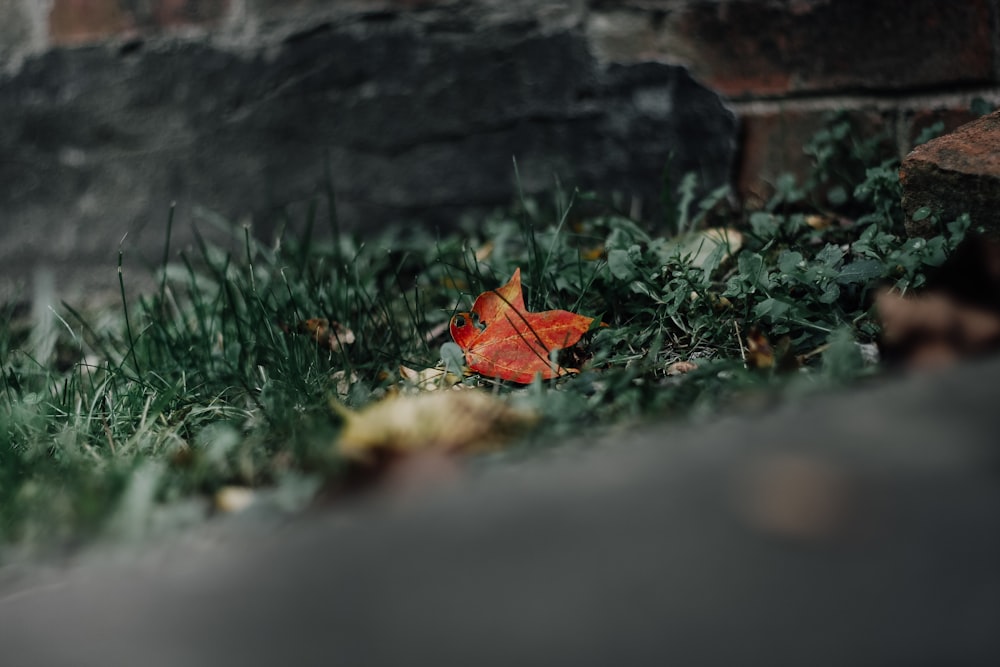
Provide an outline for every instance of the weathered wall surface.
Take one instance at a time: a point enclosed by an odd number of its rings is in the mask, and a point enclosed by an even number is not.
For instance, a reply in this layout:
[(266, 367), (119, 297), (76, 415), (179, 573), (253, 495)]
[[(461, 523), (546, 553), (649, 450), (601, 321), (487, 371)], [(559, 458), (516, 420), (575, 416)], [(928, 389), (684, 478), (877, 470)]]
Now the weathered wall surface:
[[(806, 169), (802, 147), (830, 111), (842, 109), (866, 128), (888, 130), (902, 156), (921, 129), (941, 119), (949, 130), (974, 117), (967, 109), (975, 97), (1000, 106), (1000, 0), (942, 3), (935, 0), (42, 0), (0, 0), (0, 281), (6, 294), (38, 261), (59, 267), (60, 288), (88, 284), (65, 264), (106, 267), (97, 282), (111, 282), (119, 240), (128, 231), (127, 253), (134, 257), (158, 258), (169, 201), (177, 201), (178, 244), (182, 244), (198, 204), (266, 232), (280, 206), (310, 200), (320, 189), (328, 160), (344, 225), (369, 228), (387, 221), (452, 220), (464, 210), (508, 204), (515, 195), (511, 158), (516, 156), (526, 191), (537, 192), (555, 182), (622, 192), (640, 203), (643, 217), (655, 220), (662, 165), (673, 150), (675, 171), (696, 169), (709, 186), (730, 179), (750, 205), (767, 197), (779, 173)], [(702, 83), (726, 96), (725, 104), (702, 87)]]
[(718, 95), (699, 84), (681, 67), (653, 62), (619, 65), (596, 60), (582, 31), (582, 4), (550, 1), (518, 4), (481, 2), (429, 3), (175, 3), (169, 12), (165, 3), (54, 2), (48, 15), (50, 40), (79, 46), (48, 49), (15, 64), (0, 85), (0, 183), (0, 213), (4, 218), (3, 262), (9, 273), (22, 274), (40, 259), (57, 266), (70, 259), (113, 266), (120, 238), (128, 230), (128, 252), (152, 260), (160, 255), (169, 203), (177, 201), (176, 226), (181, 244), (196, 205), (213, 209), (234, 220), (251, 219), (264, 235), (282, 205), (313, 199), (322, 189), (328, 163), (343, 226), (368, 229), (395, 222), (450, 223), (466, 212), (509, 204), (517, 194), (512, 158), (517, 158), (522, 188), (530, 194), (553, 188), (554, 182), (627, 194), (650, 215), (658, 203), (663, 169), (671, 152), (675, 174), (696, 170), (708, 188), (727, 182), (735, 152), (737, 121)]

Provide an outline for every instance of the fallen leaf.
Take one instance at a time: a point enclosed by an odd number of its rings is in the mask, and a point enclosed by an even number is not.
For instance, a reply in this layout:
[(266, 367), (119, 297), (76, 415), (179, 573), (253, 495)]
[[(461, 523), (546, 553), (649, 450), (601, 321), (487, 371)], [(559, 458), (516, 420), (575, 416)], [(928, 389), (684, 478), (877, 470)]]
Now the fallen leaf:
[(312, 318), (301, 321), (293, 327), (286, 325), (279, 325), (287, 333), (307, 334), (322, 348), (335, 352), (340, 350), (343, 346), (355, 343), (355, 336), (353, 332), (341, 323), (323, 318)]
[(927, 368), (948, 365), (962, 358), (977, 356), (1000, 350), (1000, 244), (972, 234), (963, 241), (941, 267), (928, 278), (927, 288), (922, 294), (905, 296), (893, 290), (885, 289), (876, 294), (875, 304), (882, 330), (878, 346), (882, 356), (889, 364), (898, 364), (914, 368)]
[(730, 300), (724, 296), (720, 296), (710, 292), (708, 295), (709, 302), (712, 306), (714, 311), (719, 312), (728, 310), (732, 310), (733, 306)]
[(829, 216), (814, 214), (805, 216), (805, 222), (808, 226), (817, 231), (822, 231), (830, 227), (835, 220)]
[(508, 283), (500, 288), (479, 294), (470, 312), (458, 313), (451, 319), (450, 330), (454, 341), (462, 348), (469, 369), (482, 375), (525, 384), (529, 383), (539, 374), (543, 380), (577, 372), (576, 369), (562, 367), (552, 359), (553, 353), (572, 346), (590, 329), (594, 319), (563, 310), (551, 310), (538, 313), (527, 312), (523, 298), (519, 268)]
[(341, 456), (357, 463), (374, 465), (387, 460), (428, 450), (454, 454), (493, 449), (511, 436), (535, 423), (538, 417), (533, 413), (512, 407), (506, 400), (476, 391), (448, 392), (392, 396), (372, 404), (359, 412), (350, 411), (336, 403), (330, 405), (345, 419), (336, 447)]
[(753, 369), (761, 369), (772, 368), (774, 365), (774, 352), (769, 340), (757, 327), (752, 327), (747, 334), (746, 341), (747, 346), (746, 361), (747, 367)]
[(780, 372), (786, 372), (797, 369), (801, 364), (801, 360), (792, 353), (791, 340), (789, 336), (783, 336), (773, 347), (768, 339), (758, 327), (754, 326), (749, 330), (746, 340), (747, 347), (746, 360), (747, 367), (751, 369), (768, 369), (773, 368)]
[(427, 368), (420, 371), (401, 365), (399, 368), (400, 376), (408, 387), (420, 391), (433, 391), (443, 388), (460, 388), (462, 378), (441, 368)]
[(673, 376), (685, 374), (696, 370), (698, 367), (696, 363), (689, 361), (678, 361), (669, 365), (666, 369), (666, 374), (669, 376)]
[(945, 293), (936, 291), (908, 298), (891, 290), (883, 290), (876, 297), (875, 302), (882, 328), (881, 349), (887, 361), (903, 364), (915, 368), (927, 368), (947, 365), (965, 357), (976, 356), (1000, 348), (1000, 313), (962, 303)]
[(331, 379), (335, 381), (335, 387), (337, 395), (343, 397), (348, 395), (352, 386), (359, 381), (359, 377), (357, 373), (352, 370), (349, 374), (346, 370), (342, 369), (336, 371), (331, 375)]
[(229, 514), (241, 512), (249, 507), (255, 500), (255, 495), (253, 490), (247, 487), (233, 486), (224, 486), (217, 490), (214, 496), (214, 510), (220, 513)]

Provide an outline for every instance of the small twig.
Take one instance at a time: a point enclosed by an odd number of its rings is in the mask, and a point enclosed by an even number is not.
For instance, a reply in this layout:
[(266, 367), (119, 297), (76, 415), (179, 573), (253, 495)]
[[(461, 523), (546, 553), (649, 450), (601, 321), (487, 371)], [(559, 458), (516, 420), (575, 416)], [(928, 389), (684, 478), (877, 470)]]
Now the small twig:
[(450, 322), (444, 322), (437, 325), (424, 334), (424, 343), (429, 343), (431, 342), (449, 330)]
[(826, 351), (830, 347), (829, 343), (822, 345), (811, 351), (800, 356), (801, 360), (806, 360), (811, 358)]
[(737, 322), (734, 318), (733, 322), (736, 334), (737, 341), (740, 349), (742, 361), (746, 364), (746, 352), (745, 348), (743, 344), (743, 339)]

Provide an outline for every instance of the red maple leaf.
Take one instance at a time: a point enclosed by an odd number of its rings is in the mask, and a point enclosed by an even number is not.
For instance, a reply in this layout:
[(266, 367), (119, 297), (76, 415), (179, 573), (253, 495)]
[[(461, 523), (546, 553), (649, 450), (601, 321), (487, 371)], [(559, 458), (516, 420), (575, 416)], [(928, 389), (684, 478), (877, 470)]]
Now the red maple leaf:
[(563, 310), (551, 310), (538, 313), (528, 313), (523, 301), (519, 267), (508, 283), (500, 288), (479, 294), (470, 312), (457, 313), (450, 321), (450, 332), (455, 342), (463, 349), (468, 367), (482, 375), (527, 384), (537, 375), (547, 379), (577, 372), (577, 369), (564, 368), (553, 360), (553, 352), (573, 346), (591, 326), (594, 319)]

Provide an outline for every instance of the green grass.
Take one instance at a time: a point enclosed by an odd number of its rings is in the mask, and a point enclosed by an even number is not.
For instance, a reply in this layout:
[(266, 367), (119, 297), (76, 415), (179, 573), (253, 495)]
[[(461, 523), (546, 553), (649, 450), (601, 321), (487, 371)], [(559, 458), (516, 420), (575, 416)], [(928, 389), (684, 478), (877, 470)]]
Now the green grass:
[[(722, 190), (696, 203), (692, 179), (667, 185), (669, 235), (661, 235), (588, 194), (556, 192), (549, 206), (522, 198), (519, 206), (446, 236), (416, 232), (363, 239), (341, 233), (336, 220), (308, 219), (302, 238), (281, 237), (262, 244), (245, 229), (230, 229), (242, 250), (233, 254), (200, 240), (194, 254), (171, 252), (169, 224), (157, 287), (134, 303), (126, 300), (123, 276), (121, 306), (110, 321), (79, 313), (69, 304), (61, 313), (56, 347), (39, 358), (13, 306), (0, 333), (0, 544), (65, 543), (99, 534), (143, 534), (156, 512), (203, 502), (224, 485), (312, 488), (321, 479), (336, 479), (342, 465), (332, 448), (341, 422), (328, 406), (331, 396), (354, 408), (378, 399), (399, 383), (399, 365), (420, 369), (434, 366), (450, 353), (446, 323), (455, 312), (467, 310), (478, 293), (501, 285), (521, 266), (528, 309), (562, 308), (601, 318), (610, 326), (591, 333), (582, 374), (522, 388), (472, 376), (464, 381), (531, 403), (544, 417), (539, 427), (513, 450), (528, 455), (560, 436), (658, 416), (701, 420), (733, 409), (746, 394), (794, 395), (851, 382), (879, 370), (862, 362), (858, 343), (871, 344), (879, 333), (870, 308), (873, 287), (889, 282), (904, 290), (919, 287), (928, 268), (940, 264), (968, 227), (967, 219), (941, 224), (941, 236), (927, 241), (904, 238), (895, 163), (879, 158), (878, 141), (855, 139), (845, 121), (836, 121), (808, 147), (818, 167), (805, 183), (783, 178), (763, 211), (732, 211)], [(745, 368), (742, 339), (757, 326), (775, 342), (786, 338), (790, 355), (809, 355), (804, 367), (790, 373)], [(348, 326), (357, 339), (334, 353), (285, 330), (310, 317), (326, 317)], [(710, 225), (742, 233), (743, 247), (731, 255), (724, 246), (700, 253), (698, 230)], [(671, 361), (697, 359), (698, 370), (677, 378), (665, 373)], [(834, 223), (821, 228), (814, 215)]]

